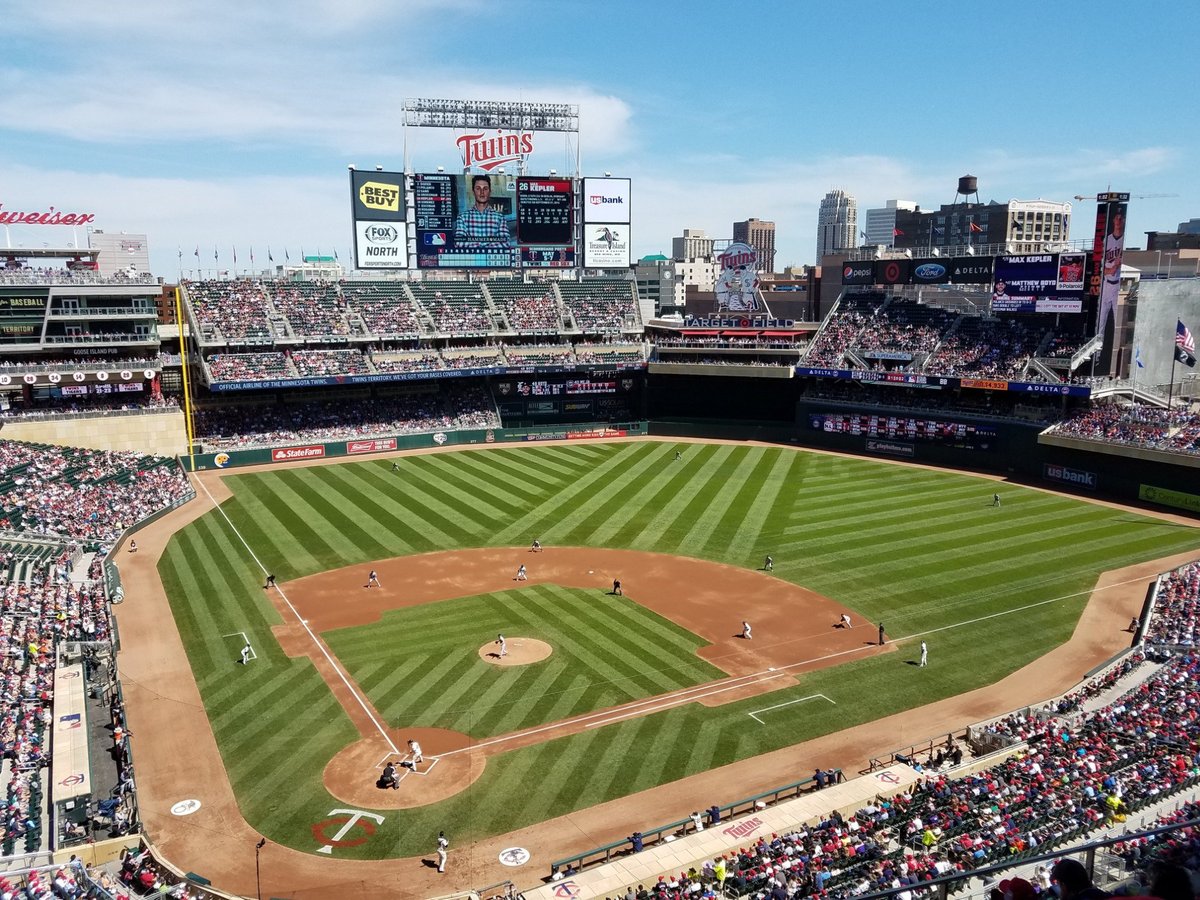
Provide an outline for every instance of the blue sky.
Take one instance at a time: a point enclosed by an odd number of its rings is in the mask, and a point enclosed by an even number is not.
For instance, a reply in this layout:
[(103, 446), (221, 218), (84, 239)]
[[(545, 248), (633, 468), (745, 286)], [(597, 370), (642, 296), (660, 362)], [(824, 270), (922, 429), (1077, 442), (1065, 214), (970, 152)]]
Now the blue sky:
[[(1193, 2), (821, 3), (793, 0), (704, 3), (548, 0), (295, 0), (289, 3), (133, 1), (104, 4), (0, 2), (0, 210), (93, 211), (99, 229), (148, 233), (156, 273), (168, 276), (195, 265), (194, 248), (210, 268), (215, 246), (226, 269), (236, 245), (241, 268), (252, 246), (257, 261), (319, 250), (350, 259), (347, 164), (403, 166), (402, 100), (409, 97), (577, 103), (581, 110), (583, 174), (632, 177), (634, 254), (670, 252), (671, 238), (687, 226), (728, 238), (733, 221), (753, 216), (777, 222), (777, 266), (814, 262), (817, 205), (834, 186), (855, 195), (860, 211), (898, 197), (932, 207), (952, 201), (958, 175), (977, 175), (982, 199), (1070, 199), (1108, 189), (1179, 195), (1131, 202), (1128, 226), (1131, 244), (1200, 214), (1200, 101), (1195, 87), (1200, 15)], [(409, 132), (411, 163), (418, 172), (459, 165), (453, 131)], [(530, 171), (569, 171), (574, 157), (560, 135), (539, 135)], [(11, 225), (12, 245), (66, 244), (69, 229)], [(1093, 203), (1075, 203), (1073, 238), (1087, 238)]]

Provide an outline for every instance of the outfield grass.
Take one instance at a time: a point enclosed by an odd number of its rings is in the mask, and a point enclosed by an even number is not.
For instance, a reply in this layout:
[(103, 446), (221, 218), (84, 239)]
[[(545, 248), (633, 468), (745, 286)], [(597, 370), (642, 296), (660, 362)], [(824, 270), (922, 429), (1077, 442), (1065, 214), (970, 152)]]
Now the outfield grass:
[[(503, 448), (406, 457), (394, 473), (389, 459), (228, 477), (234, 496), (223, 507), (259, 559), (283, 581), (331, 568), (416, 552), (484, 546), (526, 546), (536, 536), (546, 544), (617, 547), (671, 553), (756, 568), (767, 553), (775, 558), (774, 575), (823, 593), (873, 621), (883, 619), (893, 639), (940, 627), (927, 670), (907, 667), (903, 650), (803, 676), (794, 688), (714, 709), (686, 706), (493, 757), (480, 781), (455, 798), (422, 809), (388, 812), (374, 839), (340, 856), (374, 858), (425, 853), (438, 829), (453, 824), (456, 842), (502, 832), (994, 682), (1067, 639), (1100, 571), (1200, 547), (1200, 531), (1116, 510), (962, 475), (780, 448), (636, 442)], [(210, 513), (178, 533), (159, 568), (246, 821), (273, 841), (311, 852), (317, 848), (308, 827), (342, 804), (323, 790), (320, 772), (330, 756), (357, 736), (308, 660), (284, 657), (268, 628), (280, 620), (260, 587), (264, 575), (218, 513)], [(522, 722), (561, 717), (531, 666), (521, 709), (474, 717), (457, 677), (427, 679), (417, 696), (387, 675), (395, 660), (343, 630), (328, 636), (392, 724), (437, 724), (495, 734)], [(581, 657), (552, 681), (597, 705), (613, 687), (592, 662)], [(606, 649), (603, 662), (626, 672), (654, 667), (635, 643)], [(767, 713), (762, 727), (745, 716), (751, 710), (820, 692), (838, 703), (808, 702)], [(249, 668), (234, 665), (239, 647), (220, 634), (245, 630), (261, 658)], [(580, 619), (545, 620), (544, 627), (575, 633), (574, 646), (586, 646), (592, 625)], [(453, 641), (455, 630), (431, 627), (421, 642)], [(376, 628), (403, 630), (403, 618), (389, 615)], [(460, 601), (484, 611), (497, 595)], [(623, 689), (652, 692), (654, 684), (634, 679)], [(537, 604), (541, 587), (518, 591)], [(999, 490), (1004, 506), (991, 508), (992, 490)], [(700, 661), (685, 678), (705, 678)], [(647, 809), (647, 824), (662, 817)]]

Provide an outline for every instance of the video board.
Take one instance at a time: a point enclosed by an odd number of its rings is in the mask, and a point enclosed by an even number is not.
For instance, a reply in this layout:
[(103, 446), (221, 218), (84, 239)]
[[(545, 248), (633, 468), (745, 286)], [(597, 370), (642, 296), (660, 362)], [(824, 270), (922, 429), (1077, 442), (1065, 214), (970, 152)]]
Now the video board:
[(1084, 288), (1084, 255), (1077, 253), (1063, 254), (1032, 254), (999, 256), (995, 259), (992, 304), (992, 312), (1078, 313), (1082, 311)]
[(413, 183), (417, 268), (569, 268), (576, 264), (573, 234), (573, 193), (571, 179), (469, 174), (415, 174)]

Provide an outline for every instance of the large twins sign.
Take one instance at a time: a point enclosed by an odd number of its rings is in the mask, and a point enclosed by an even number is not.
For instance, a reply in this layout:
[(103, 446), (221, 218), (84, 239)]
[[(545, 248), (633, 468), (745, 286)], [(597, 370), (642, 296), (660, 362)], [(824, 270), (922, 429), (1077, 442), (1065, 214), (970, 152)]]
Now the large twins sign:
[(503, 164), (517, 162), (534, 151), (533, 135), (529, 133), (506, 133), (498, 129), (491, 138), (481, 132), (461, 135), (454, 141), (461, 151), (464, 167), (490, 171)]

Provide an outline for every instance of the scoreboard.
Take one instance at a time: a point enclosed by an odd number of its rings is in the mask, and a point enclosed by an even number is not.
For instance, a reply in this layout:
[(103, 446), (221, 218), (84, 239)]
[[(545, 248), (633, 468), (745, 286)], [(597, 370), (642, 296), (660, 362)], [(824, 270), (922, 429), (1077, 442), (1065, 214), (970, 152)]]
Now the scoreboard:
[(418, 268), (571, 268), (576, 263), (573, 229), (574, 192), (570, 178), (456, 175), (458, 174), (414, 174), (413, 197)]

